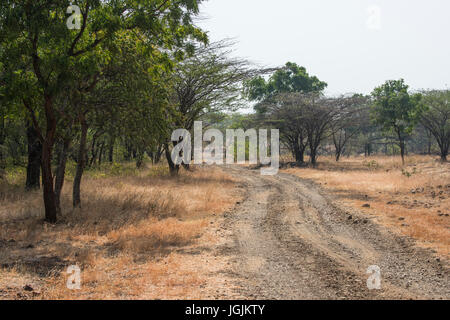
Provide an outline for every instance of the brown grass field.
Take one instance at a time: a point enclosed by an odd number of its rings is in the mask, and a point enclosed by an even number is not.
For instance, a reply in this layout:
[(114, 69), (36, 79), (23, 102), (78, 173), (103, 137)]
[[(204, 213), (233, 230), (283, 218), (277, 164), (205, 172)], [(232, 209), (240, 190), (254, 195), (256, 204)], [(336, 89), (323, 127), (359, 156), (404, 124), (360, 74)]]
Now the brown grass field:
[(419, 245), (436, 250), (437, 255), (450, 256), (450, 163), (441, 164), (436, 158), (415, 155), (407, 157), (407, 164), (403, 168), (399, 157), (374, 156), (369, 158), (361, 157), (344, 158), (341, 162), (337, 163), (330, 157), (320, 157), (318, 168), (299, 168), (287, 169), (286, 172), (317, 182), (326, 190), (331, 191), (349, 211), (354, 210), (365, 213), (379, 223), (399, 234), (409, 236), (417, 240)]
[[(57, 225), (44, 224), (41, 191), (26, 193), (23, 188), (25, 176), (23, 170), (15, 169), (8, 172), (6, 181), (0, 182), (0, 299), (207, 299), (229, 296), (226, 290), (232, 290), (230, 280), (219, 271), (230, 262), (225, 257), (214, 253), (227, 236), (221, 228), (223, 213), (229, 212), (242, 197), (237, 181), (219, 168), (198, 168), (191, 172), (183, 171), (178, 178), (170, 177), (165, 166), (150, 166), (142, 170), (134, 170), (133, 164), (108, 166), (86, 172), (82, 185), (83, 209), (71, 210), (71, 188), (73, 168), (69, 170), (62, 198), (63, 215)], [(359, 157), (344, 158), (338, 163), (327, 157), (321, 157), (317, 168), (290, 168), (282, 171), (317, 182), (348, 211), (362, 212), (375, 221), (396, 233), (414, 238), (420, 246), (431, 248), (440, 256), (450, 257), (450, 164), (442, 164), (431, 157), (410, 155), (404, 168), (399, 158), (377, 156), (369, 158)], [(82, 290), (69, 290), (66, 285), (68, 277), (67, 265), (78, 265), (82, 271)]]
[[(219, 169), (210, 168), (184, 172), (177, 178), (169, 178), (164, 167), (153, 167), (140, 171), (133, 170), (130, 163), (129, 168), (107, 168), (86, 173), (82, 186), (83, 210), (66, 210), (56, 227), (42, 222), (43, 212), (41, 192), (25, 193), (23, 189), (23, 174), (9, 174), (7, 183), (0, 186), (0, 299), (192, 299), (205, 297), (201, 289), (207, 281), (221, 281), (221, 279), (206, 279), (204, 275), (208, 275), (215, 270), (205, 270), (204, 260), (216, 258), (209, 257), (207, 251), (200, 248), (216, 241), (210, 233), (215, 228), (205, 228), (215, 223), (215, 217), (235, 204), (234, 181)], [(66, 288), (68, 265), (78, 265), (82, 270), (82, 289), (73, 291)], [(62, 199), (63, 208), (71, 208), (71, 180), (70, 175), (64, 189)], [(221, 266), (221, 261), (213, 265)]]

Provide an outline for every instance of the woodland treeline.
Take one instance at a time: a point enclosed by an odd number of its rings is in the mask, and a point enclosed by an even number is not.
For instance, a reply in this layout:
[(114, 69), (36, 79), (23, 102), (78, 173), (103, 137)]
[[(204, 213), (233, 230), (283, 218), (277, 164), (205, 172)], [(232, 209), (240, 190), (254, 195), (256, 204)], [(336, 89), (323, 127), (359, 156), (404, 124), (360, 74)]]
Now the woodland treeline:
[[(210, 43), (206, 33), (195, 25), (194, 20), (199, 12), (200, 0), (183, 0), (101, 1), (97, 0), (59, 1), (44, 0), (12, 1), (7, 0), (0, 3), (0, 178), (9, 164), (27, 166), (26, 190), (33, 190), (42, 186), (46, 221), (54, 223), (61, 212), (60, 199), (68, 161), (75, 161), (76, 169), (73, 184), (73, 207), (82, 207), (81, 183), (84, 169), (106, 162), (135, 161), (137, 168), (141, 166), (146, 154), (155, 162), (166, 156), (172, 174), (177, 174), (179, 168), (171, 162), (170, 152), (173, 147), (170, 137), (173, 130), (180, 128), (190, 129), (196, 119), (221, 110), (234, 110), (242, 104), (242, 84), (260, 73), (245, 61), (229, 57), (230, 41)], [(67, 9), (71, 4), (80, 7), (79, 29), (67, 28)]]
[(276, 71), (267, 79), (260, 76), (245, 83), (245, 93), (249, 100), (256, 101), (254, 115), (234, 118), (243, 125), (248, 127), (260, 125), (271, 126), (280, 130), (280, 135), (284, 146), (300, 165), (305, 163), (305, 155), (309, 155), (309, 162), (315, 166), (319, 154), (334, 154), (337, 162), (344, 156), (355, 154), (363, 154), (367, 156), (378, 153), (389, 155), (400, 155), (404, 163), (407, 153), (428, 154), (440, 155), (441, 161), (447, 161), (448, 151), (450, 143), (450, 90), (425, 90), (413, 93), (403, 79), (387, 81), (372, 91), (371, 95), (349, 94), (330, 98), (322, 93), (328, 84), (314, 76), (310, 76), (305, 69), (294, 63), (288, 63), (283, 67)]
[[(446, 161), (450, 139), (448, 91), (411, 92), (403, 80), (389, 81), (374, 90), (371, 96), (355, 94), (330, 98), (322, 94), (327, 84), (292, 62), (276, 69), (257, 68), (246, 60), (232, 57), (232, 40), (210, 43), (206, 32), (195, 26), (201, 0), (168, 0), (116, 1), (85, 0), (75, 1), (51, 0), (3, 0), (0, 4), (0, 181), (10, 166), (25, 166), (27, 174), (24, 188), (31, 190), (42, 188), (46, 221), (54, 223), (62, 212), (60, 198), (69, 161), (77, 166), (73, 181), (73, 208), (82, 206), (82, 177), (86, 168), (132, 160), (139, 169), (147, 158), (153, 162), (166, 161), (171, 173), (176, 176), (180, 168), (171, 161), (171, 151), (176, 143), (169, 140), (174, 129), (193, 129), (194, 121), (203, 120), (205, 125), (226, 128), (278, 128), (284, 145), (301, 165), (305, 162), (305, 154), (314, 165), (319, 154), (334, 153), (338, 162), (341, 156), (359, 153), (437, 153)], [(72, 3), (81, 9), (79, 30), (67, 28), (67, 9)], [(254, 102), (256, 113), (248, 115), (233, 113)]]

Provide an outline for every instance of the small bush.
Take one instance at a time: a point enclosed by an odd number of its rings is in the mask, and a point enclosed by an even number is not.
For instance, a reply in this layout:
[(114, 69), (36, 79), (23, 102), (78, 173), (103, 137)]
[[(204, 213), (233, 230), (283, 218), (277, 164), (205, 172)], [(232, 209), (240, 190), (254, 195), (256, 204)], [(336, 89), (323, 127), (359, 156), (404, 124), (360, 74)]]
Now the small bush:
[(380, 166), (377, 161), (373, 160), (370, 161), (365, 163), (365, 164), (369, 169), (374, 170), (378, 169)]
[(416, 168), (412, 168), (414, 169), (410, 172), (407, 170), (406, 169), (402, 169), (402, 175), (407, 177), (408, 178), (409, 178), (418, 173)]

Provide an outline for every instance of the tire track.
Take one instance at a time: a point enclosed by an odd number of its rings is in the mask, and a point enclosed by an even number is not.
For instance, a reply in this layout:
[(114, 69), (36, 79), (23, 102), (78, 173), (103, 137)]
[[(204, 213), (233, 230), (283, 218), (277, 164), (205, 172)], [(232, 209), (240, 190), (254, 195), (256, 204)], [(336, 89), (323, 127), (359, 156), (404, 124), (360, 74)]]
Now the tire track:
[[(225, 227), (233, 232), (233, 251), (234, 271), (238, 294), (253, 299), (446, 299), (450, 298), (449, 270), (448, 261), (439, 261), (427, 250), (416, 248), (411, 240), (393, 235), (386, 230), (363, 217), (350, 220), (347, 214), (334, 205), (332, 201), (312, 183), (290, 175), (281, 173), (275, 176), (261, 176), (259, 172), (236, 166), (225, 169), (241, 180), (246, 191), (245, 200), (231, 213), (227, 215)], [(368, 290), (366, 282), (368, 278), (366, 271), (370, 265), (378, 265), (382, 271), (382, 290)]]

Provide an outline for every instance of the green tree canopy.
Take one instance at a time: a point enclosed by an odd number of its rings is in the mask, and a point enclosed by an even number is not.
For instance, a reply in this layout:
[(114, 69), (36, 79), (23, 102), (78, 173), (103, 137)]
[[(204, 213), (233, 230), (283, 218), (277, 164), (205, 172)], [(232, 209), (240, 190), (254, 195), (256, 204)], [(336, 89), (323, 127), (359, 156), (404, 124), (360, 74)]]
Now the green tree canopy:
[[(192, 53), (195, 41), (206, 42), (207, 36), (193, 24), (192, 16), (198, 13), (198, 5), (203, 0), (116, 0), (112, 1), (90, 0), (5, 0), (0, 3), (0, 53), (2, 84), (5, 88), (6, 94), (21, 102), (26, 108), (42, 143), (42, 171), (46, 220), (50, 222), (56, 222), (56, 205), (51, 164), (54, 143), (57, 137), (58, 118), (69, 117), (57, 102), (58, 98), (70, 88), (81, 93), (93, 89), (101, 77), (104, 68), (108, 63), (117, 49), (116, 38), (124, 33), (133, 33), (143, 39), (144, 49), (150, 55), (155, 52), (160, 53), (167, 59), (166, 68), (171, 66), (171, 62), (180, 60), (186, 52)], [(80, 29), (68, 28), (68, 19), (67, 8), (72, 5), (80, 7)], [(46, 121), (38, 121), (41, 114)]]
[(254, 78), (246, 83), (245, 90), (246, 96), (251, 100), (261, 102), (282, 93), (302, 93), (321, 92), (327, 87), (327, 83), (321, 81), (315, 76), (309, 75), (305, 68), (297, 65), (296, 63), (288, 62), (286, 65), (275, 72), (266, 80), (261, 76)]
[(404, 164), (405, 148), (405, 141), (407, 137), (412, 131), (419, 120), (424, 110), (424, 106), (421, 102), (422, 98), (422, 94), (410, 94), (408, 90), (409, 86), (405, 84), (404, 79), (398, 80), (390, 80), (379, 87), (375, 88), (372, 94), (374, 101), (371, 110), (372, 114), (372, 118), (375, 123), (380, 125), (385, 132), (392, 132), (396, 134), (401, 151), (402, 160)]
[(424, 103), (428, 109), (422, 114), (421, 123), (434, 137), (439, 146), (441, 159), (445, 163), (447, 160), (448, 152), (450, 144), (450, 90), (433, 90), (424, 93)]

